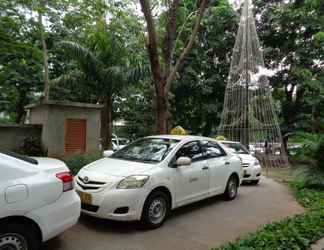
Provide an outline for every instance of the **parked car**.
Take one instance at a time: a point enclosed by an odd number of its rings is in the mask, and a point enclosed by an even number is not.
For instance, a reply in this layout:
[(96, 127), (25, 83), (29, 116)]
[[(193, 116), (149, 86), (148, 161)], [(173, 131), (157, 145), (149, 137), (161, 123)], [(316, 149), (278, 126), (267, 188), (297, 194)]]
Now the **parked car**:
[(157, 228), (163, 223), (172, 209), (216, 195), (222, 194), (229, 200), (236, 198), (243, 172), (240, 159), (215, 140), (209, 138), (190, 136), (163, 135), (147, 137), (136, 141), (108, 157), (101, 159), (90, 164), (81, 169), (78, 174), (76, 188), (81, 197), (82, 205), (82, 212), (92, 216), (114, 220), (129, 221), (140, 221), (149, 228)]
[(37, 250), (41, 248), (41, 243), (54, 237), (76, 224), (80, 215), (80, 199), (74, 189), (74, 182), (73, 178), (65, 164), (61, 161), (55, 159), (45, 158), (30, 158), (13, 153), (0, 151), (0, 249), (7, 250)]
[(114, 134), (112, 134), (112, 138), (111, 143), (112, 141), (112, 150), (107, 150), (103, 151), (103, 156), (108, 157), (106, 156), (110, 156), (113, 152), (118, 151), (118, 150), (123, 148), (129, 144), (130, 142), (130, 140), (126, 138), (121, 138)]
[(245, 147), (239, 142), (229, 141), (221, 141), (222, 144), (229, 148), (232, 152), (233, 153), (239, 155), (239, 156), (242, 160), (242, 165), (244, 170), (243, 181), (244, 182), (248, 182), (256, 185), (259, 183), (261, 176), (261, 165), (258, 159)]
[(117, 151), (117, 150), (121, 149), (129, 144), (130, 141), (128, 139), (124, 138), (120, 138), (116, 136), (114, 137), (113, 137), (112, 141), (113, 151)]

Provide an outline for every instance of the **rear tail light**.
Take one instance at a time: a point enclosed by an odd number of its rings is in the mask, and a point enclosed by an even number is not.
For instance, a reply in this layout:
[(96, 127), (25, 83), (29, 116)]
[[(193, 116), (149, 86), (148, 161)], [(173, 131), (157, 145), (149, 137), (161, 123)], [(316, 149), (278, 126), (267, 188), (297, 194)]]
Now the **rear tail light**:
[(62, 181), (63, 185), (63, 192), (65, 192), (73, 189), (74, 187), (73, 177), (71, 173), (69, 172), (60, 172), (62, 173), (57, 173), (56, 176), (58, 179)]

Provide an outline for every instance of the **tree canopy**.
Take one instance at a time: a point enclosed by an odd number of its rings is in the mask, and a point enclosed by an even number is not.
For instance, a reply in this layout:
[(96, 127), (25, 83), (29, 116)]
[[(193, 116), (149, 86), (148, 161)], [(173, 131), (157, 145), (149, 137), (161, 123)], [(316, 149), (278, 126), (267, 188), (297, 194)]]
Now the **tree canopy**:
[[(112, 120), (121, 119), (126, 123), (121, 131), (131, 138), (154, 133), (159, 118), (156, 114), (162, 108), (168, 110), (162, 117), (166, 123), (161, 128), (171, 128), (179, 124), (192, 133), (214, 136), (218, 127), (224, 99), (224, 94), (240, 11), (239, 6), (225, 0), (211, 1), (196, 1), (192, 0), (174, 1), (145, 0), (141, 1), (65, 0), (45, 1), (25, 0), (0, 1), (0, 110), (9, 121), (23, 123), (25, 114), (24, 105), (42, 100), (44, 88), (44, 48), (42, 44), (41, 33), (48, 49), (48, 65), (51, 99), (98, 103), (108, 103), (106, 98), (110, 96), (109, 105), (111, 120), (103, 121), (103, 130), (110, 130), (109, 124)], [(266, 67), (274, 72), (270, 82), (284, 135), (297, 130), (322, 133), (324, 129), (324, 2), (320, 0), (254, 0), (254, 9), (258, 32), (264, 50)], [(41, 30), (38, 20), (38, 14), (42, 14), (43, 28)], [(154, 28), (155, 37), (152, 41), (152, 34), (150, 29)], [(147, 65), (151, 65), (150, 73)], [(186, 50), (190, 42), (190, 49)]]

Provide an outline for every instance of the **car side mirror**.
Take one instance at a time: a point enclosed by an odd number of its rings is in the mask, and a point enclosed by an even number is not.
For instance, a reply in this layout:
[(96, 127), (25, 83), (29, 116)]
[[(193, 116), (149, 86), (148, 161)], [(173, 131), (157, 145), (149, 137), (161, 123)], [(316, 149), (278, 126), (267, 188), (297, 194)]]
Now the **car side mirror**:
[(180, 157), (176, 160), (176, 164), (175, 165), (179, 167), (182, 166), (187, 166), (191, 164), (192, 162), (192, 160), (188, 157)]
[(111, 155), (115, 152), (112, 150), (107, 150), (103, 152), (103, 156), (106, 157), (112, 156)]

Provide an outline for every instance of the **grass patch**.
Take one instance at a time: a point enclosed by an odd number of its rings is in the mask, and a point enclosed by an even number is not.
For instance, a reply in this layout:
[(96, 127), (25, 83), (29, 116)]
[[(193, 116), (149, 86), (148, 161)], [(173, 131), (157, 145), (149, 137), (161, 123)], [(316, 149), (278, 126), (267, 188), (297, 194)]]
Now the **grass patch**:
[(294, 180), (294, 169), (292, 168), (276, 168), (272, 169), (269, 169), (267, 172), (266, 169), (262, 169), (262, 174), (267, 177), (274, 179), (279, 182), (288, 183)]
[(311, 187), (307, 186), (303, 183), (294, 181), (293, 171), (286, 169), (280, 169), (278, 170), (273, 170), (268, 172), (268, 176), (277, 180), (288, 183), (294, 194), (298, 202), (306, 208), (308, 209), (304, 214), (296, 215), (292, 217), (283, 219), (283, 220), (266, 225), (255, 232), (250, 234), (243, 238), (214, 249), (215, 250), (280, 250), (288, 249), (293, 250), (305, 250), (309, 249), (310, 245), (324, 236), (324, 189), (319, 187)]

